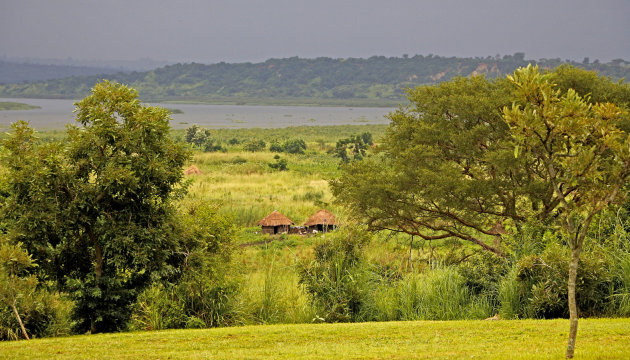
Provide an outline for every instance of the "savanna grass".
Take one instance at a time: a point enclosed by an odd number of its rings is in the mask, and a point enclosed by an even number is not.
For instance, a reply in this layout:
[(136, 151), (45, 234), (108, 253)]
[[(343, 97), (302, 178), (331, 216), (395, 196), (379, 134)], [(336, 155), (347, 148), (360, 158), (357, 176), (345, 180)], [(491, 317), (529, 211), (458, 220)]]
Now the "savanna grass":
[(332, 156), (320, 155), (281, 155), (288, 160), (288, 171), (273, 171), (267, 164), (274, 162), (274, 154), (269, 152), (229, 152), (227, 153), (196, 153), (191, 162), (201, 170), (203, 174), (190, 176), (189, 200), (200, 200), (218, 204), (223, 214), (230, 215), (238, 226), (255, 226), (259, 220), (274, 210), (278, 210), (290, 218), (297, 224), (303, 223), (308, 217), (321, 208), (326, 208), (333, 212), (338, 209), (332, 202), (332, 196), (329, 189), (327, 180), (333, 177), (337, 170), (337, 162)]

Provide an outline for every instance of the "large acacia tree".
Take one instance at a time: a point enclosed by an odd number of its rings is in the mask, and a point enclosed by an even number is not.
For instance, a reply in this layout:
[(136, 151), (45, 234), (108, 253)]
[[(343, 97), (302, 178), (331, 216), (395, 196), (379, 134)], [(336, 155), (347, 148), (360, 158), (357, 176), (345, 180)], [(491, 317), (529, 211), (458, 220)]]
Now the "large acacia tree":
[(42, 276), (56, 281), (63, 290), (69, 291), (76, 302), (76, 316), (79, 331), (112, 331), (125, 326), (130, 312), (130, 304), (134, 302), (138, 293), (157, 273), (166, 269), (170, 257), (177, 244), (169, 225), (174, 211), (172, 202), (181, 192), (182, 168), (189, 155), (185, 149), (170, 139), (169, 113), (166, 109), (144, 105), (139, 102), (136, 91), (120, 84), (106, 82), (95, 85), (90, 96), (75, 104), (78, 126), (69, 126), (67, 141), (42, 145), (26, 123), (14, 124), (12, 134), (4, 143), (3, 163), (6, 173), (2, 188), (1, 223), (14, 242), (22, 242), (40, 266)]
[(575, 283), (580, 252), (591, 221), (598, 212), (623, 197), (622, 188), (630, 174), (630, 153), (628, 147), (628, 116), (626, 110), (630, 102), (630, 87), (582, 70), (564, 67), (543, 75), (534, 67), (516, 71), (513, 77), (491, 81), (478, 77), (457, 79), (439, 85), (419, 87), (409, 92), (410, 106), (390, 114), (391, 124), (378, 154), (362, 162), (355, 162), (345, 167), (340, 178), (332, 182), (332, 190), (339, 201), (347, 205), (358, 220), (366, 222), (371, 229), (399, 231), (427, 239), (456, 238), (471, 242), (502, 257), (505, 251), (496, 239), (497, 224), (512, 223), (517, 230), (523, 222), (532, 219), (557, 226), (564, 234), (571, 249), (568, 293), (571, 325), (567, 356), (572, 358), (577, 328), (577, 311), (575, 303)]
[[(352, 215), (373, 230), (391, 230), (430, 239), (456, 238), (473, 243), (481, 248), (503, 257), (505, 251), (496, 240), (498, 224), (519, 224), (529, 219), (545, 221), (553, 217), (561, 202), (538, 159), (514, 156), (517, 142), (512, 136), (503, 112), (504, 106), (524, 105), (525, 101), (518, 95), (518, 87), (508, 79), (489, 80), (483, 77), (459, 78), (436, 85), (424, 86), (409, 90), (410, 105), (389, 114), (391, 123), (375, 155), (344, 166), (341, 176), (330, 184), (338, 201), (349, 208)], [(590, 103), (610, 101), (626, 109), (630, 103), (630, 89), (627, 85), (613, 82), (590, 72), (570, 67), (561, 67), (549, 74), (550, 80), (558, 84), (555, 88), (563, 93), (573, 87), (593, 95), (583, 101)], [(620, 129), (628, 129), (628, 116), (621, 114), (616, 125)]]

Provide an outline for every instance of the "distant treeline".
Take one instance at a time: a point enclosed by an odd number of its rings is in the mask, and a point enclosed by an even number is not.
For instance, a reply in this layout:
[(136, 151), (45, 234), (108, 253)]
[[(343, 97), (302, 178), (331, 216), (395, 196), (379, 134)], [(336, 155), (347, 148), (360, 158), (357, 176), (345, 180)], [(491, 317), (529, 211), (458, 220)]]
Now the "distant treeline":
[(75, 76), (85, 76), (99, 74), (113, 74), (121, 71), (119, 69), (111, 68), (83, 66), (61, 65), (51, 65), (24, 63), (9, 62), (0, 60), (0, 84), (5, 84), (26, 82), (43, 81), (68, 77)]
[(399, 57), (374, 56), (366, 59), (356, 58), (340, 59), (324, 58), (306, 59), (295, 57), (283, 59), (271, 59), (261, 63), (220, 63), (209, 65), (195, 63), (170, 65), (146, 72), (119, 73), (110, 75), (76, 76), (43, 82), (0, 85), (0, 96), (18, 97), (80, 98), (87, 95), (91, 87), (98, 81), (105, 78), (127, 84), (136, 88), (145, 100), (156, 101), (173, 100), (224, 103), (251, 103), (261, 99), (272, 102), (282, 99), (319, 99), (315, 103), (392, 105), (401, 101), (405, 88), (446, 81), (458, 76), (468, 76), (480, 74), (493, 78), (511, 73), (517, 68), (532, 63), (545, 68), (553, 68), (565, 64), (596, 71), (600, 74), (615, 79), (630, 78), (630, 62), (619, 59), (606, 63), (585, 59), (581, 62), (557, 59), (526, 60), (523, 52), (510, 55), (481, 58), (465, 58), (415, 55)]

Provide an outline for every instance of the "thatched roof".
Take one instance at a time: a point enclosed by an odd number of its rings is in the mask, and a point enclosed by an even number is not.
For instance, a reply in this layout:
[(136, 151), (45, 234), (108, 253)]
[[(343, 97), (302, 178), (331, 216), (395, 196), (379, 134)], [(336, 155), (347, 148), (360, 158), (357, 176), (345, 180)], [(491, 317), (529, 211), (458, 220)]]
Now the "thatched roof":
[(287, 217), (276, 210), (275, 210), (257, 223), (260, 226), (273, 226), (292, 225), (295, 223)]
[(185, 175), (199, 174), (203, 174), (202, 173), (199, 168), (194, 165), (189, 166), (184, 172)]
[(322, 209), (313, 215), (305, 222), (305, 226), (324, 225), (339, 225), (334, 215), (327, 211)]

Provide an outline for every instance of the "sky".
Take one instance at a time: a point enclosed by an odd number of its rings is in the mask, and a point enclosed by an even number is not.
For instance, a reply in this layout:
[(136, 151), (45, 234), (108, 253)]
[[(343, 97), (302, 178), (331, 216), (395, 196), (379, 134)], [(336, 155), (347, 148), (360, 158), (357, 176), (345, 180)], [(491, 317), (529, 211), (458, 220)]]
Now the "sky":
[(618, 58), (630, 60), (630, 0), (624, 0), (396, 0), (165, 0), (0, 0), (0, 56), (9, 57), (97, 60), (134, 60), (144, 58), (174, 62), (259, 62), (271, 58), (299, 57), (312, 58), (323, 56), (335, 58), (429, 54), (444, 56), (483, 57), (524, 52), (527, 59), (557, 58), (581, 61), (586, 57), (606, 62)]

